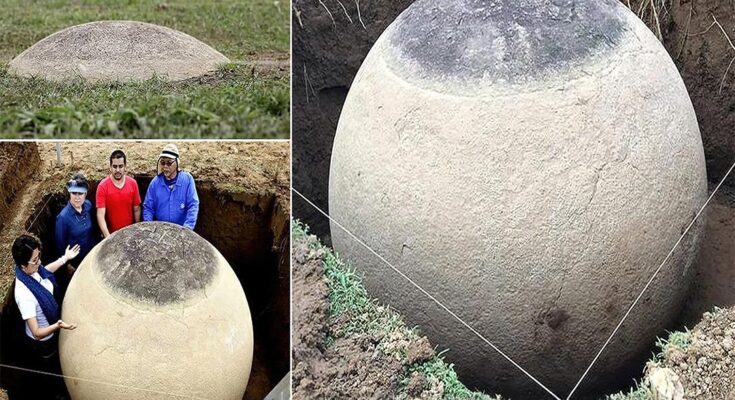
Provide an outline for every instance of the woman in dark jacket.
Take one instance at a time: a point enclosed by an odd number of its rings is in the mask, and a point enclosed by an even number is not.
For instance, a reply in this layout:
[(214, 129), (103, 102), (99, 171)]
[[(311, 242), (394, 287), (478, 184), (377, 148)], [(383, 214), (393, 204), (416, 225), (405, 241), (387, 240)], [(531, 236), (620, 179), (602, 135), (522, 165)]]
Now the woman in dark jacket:
[(74, 267), (78, 266), (84, 258), (91, 250), (97, 242), (95, 232), (94, 220), (92, 211), (92, 202), (86, 199), (87, 193), (89, 187), (86, 178), (81, 174), (74, 174), (67, 184), (67, 189), (71, 199), (58, 215), (56, 219), (55, 238), (57, 254), (63, 254), (64, 250), (67, 246), (79, 245), (80, 249), (79, 256), (74, 259), (71, 263)]

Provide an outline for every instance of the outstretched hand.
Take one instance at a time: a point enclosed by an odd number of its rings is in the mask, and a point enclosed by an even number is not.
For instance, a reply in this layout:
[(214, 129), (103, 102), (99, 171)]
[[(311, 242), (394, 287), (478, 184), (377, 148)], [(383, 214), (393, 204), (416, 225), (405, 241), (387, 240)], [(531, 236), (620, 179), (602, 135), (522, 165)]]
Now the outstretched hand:
[(76, 257), (79, 254), (80, 250), (80, 246), (77, 244), (72, 247), (67, 246), (65, 252), (64, 256), (66, 257), (67, 261), (72, 259)]
[(70, 330), (72, 330), (76, 328), (76, 325), (74, 324), (68, 324), (62, 320), (60, 320), (56, 323), (58, 324), (60, 328)]

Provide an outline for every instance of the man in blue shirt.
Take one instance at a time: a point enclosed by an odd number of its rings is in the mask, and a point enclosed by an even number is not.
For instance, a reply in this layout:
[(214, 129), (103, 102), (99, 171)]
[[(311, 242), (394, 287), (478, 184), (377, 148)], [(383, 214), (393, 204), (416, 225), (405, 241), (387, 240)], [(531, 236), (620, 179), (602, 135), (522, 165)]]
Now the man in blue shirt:
[(143, 204), (143, 221), (163, 221), (178, 224), (193, 230), (196, 224), (199, 207), (199, 201), (193, 177), (187, 172), (179, 169), (179, 150), (174, 144), (167, 144), (159, 155), (158, 164), (160, 173), (150, 182)]

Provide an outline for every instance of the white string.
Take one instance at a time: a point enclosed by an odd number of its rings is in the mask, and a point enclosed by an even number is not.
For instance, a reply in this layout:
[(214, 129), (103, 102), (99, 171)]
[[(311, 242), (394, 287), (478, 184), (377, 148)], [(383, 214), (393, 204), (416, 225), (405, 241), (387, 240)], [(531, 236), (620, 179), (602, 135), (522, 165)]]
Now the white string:
[(502, 356), (552, 396), (555, 400), (562, 400), (532, 375), (523, 368), (477, 331), (464, 321), (456, 314), (416, 283), (361, 240), (317, 206), (292, 186), (291, 190), (303, 199), (310, 205), (336, 225), (355, 240), (410, 283), (459, 322), (467, 328), (479, 338), (486, 343)]
[(150, 393), (167, 395), (182, 398), (186, 398), (202, 400), (209, 400), (206, 398), (198, 397), (191, 395), (184, 395), (171, 392), (160, 391), (151, 389), (141, 388), (133, 386), (95, 380), (86, 378), (76, 377), (48, 372), (39, 370), (36, 370), (0, 363), (0, 367), (5, 368), (13, 369), (21, 371), (34, 373), (61, 378), (66, 378), (74, 380), (117, 387), (137, 390)]
[(710, 201), (729, 175), (735, 166), (735, 161), (712, 193), (684, 231), (668, 254), (656, 270), (642, 290), (627, 311), (590, 364), (580, 378), (572, 390), (566, 398), (566, 400), (570, 399), (578, 387), (584, 379), (624, 322), (662, 268), (694, 224)]

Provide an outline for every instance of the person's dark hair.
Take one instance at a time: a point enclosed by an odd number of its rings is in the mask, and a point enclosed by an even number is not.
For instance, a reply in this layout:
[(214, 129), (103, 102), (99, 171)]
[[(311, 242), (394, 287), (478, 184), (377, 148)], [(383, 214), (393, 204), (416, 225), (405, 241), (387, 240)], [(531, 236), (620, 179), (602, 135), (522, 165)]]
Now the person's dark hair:
[(41, 250), (41, 243), (35, 236), (24, 234), (16, 238), (12, 246), (12, 254), (15, 264), (19, 266), (27, 265), (33, 255), (33, 251), (37, 249)]
[(70, 180), (67, 184), (67, 188), (68, 187), (74, 186), (73, 181), (76, 181), (76, 186), (81, 186), (87, 189), (89, 188), (89, 185), (86, 178), (83, 174), (79, 173), (74, 173), (76, 174), (73, 174)]
[(125, 153), (121, 150), (118, 149), (113, 151), (110, 156), (110, 165), (112, 165), (112, 160), (122, 158), (125, 166), (126, 164), (126, 157)]

